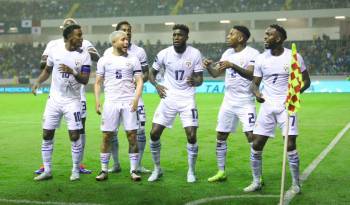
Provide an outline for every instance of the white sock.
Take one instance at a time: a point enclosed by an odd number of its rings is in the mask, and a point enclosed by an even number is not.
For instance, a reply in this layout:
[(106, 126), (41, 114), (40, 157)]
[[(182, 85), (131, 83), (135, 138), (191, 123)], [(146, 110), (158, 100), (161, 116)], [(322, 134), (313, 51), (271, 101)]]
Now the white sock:
[(144, 127), (141, 127), (141, 128), (137, 130), (137, 141), (139, 153), (138, 162), (138, 166), (141, 167), (141, 162), (145, 148), (146, 143), (146, 139)]
[(198, 147), (197, 143), (193, 144), (187, 143), (187, 147), (188, 159), (189, 172), (190, 172), (194, 173), (195, 171), (195, 166), (198, 153)]
[(130, 173), (132, 173), (132, 171), (136, 171), (136, 170), (138, 166), (139, 153), (129, 153), (130, 165)]
[(116, 132), (111, 141), (111, 150), (112, 156), (114, 163), (114, 167), (119, 166), (119, 143), (117, 134)]
[(80, 158), (81, 160), (82, 143), (80, 137), (79, 138), (79, 139), (71, 142), (71, 147), (72, 159), (73, 165), (72, 172), (79, 172)]
[(297, 150), (295, 150), (287, 152), (288, 156), (288, 158), (290, 169), (291, 174), (294, 186), (295, 185), (299, 185), (299, 158)]
[(225, 169), (226, 157), (227, 149), (227, 145), (226, 140), (217, 140), (216, 151), (217, 162), (218, 168), (219, 170), (224, 171)]
[(110, 159), (111, 153), (100, 153), (100, 154), (101, 170), (105, 172), (108, 172), (108, 164)]
[(253, 176), (253, 181), (258, 184), (260, 183), (261, 174), (262, 170), (262, 151), (257, 151), (252, 148), (251, 149), (251, 156), (250, 156), (252, 172)]
[(160, 155), (161, 145), (160, 140), (154, 141), (150, 140), (150, 150), (152, 155), (152, 159), (154, 163), (155, 167), (155, 169), (160, 169)]
[(41, 151), (42, 153), (42, 158), (45, 172), (50, 173), (51, 173), (52, 160), (53, 146), (53, 140), (43, 140), (42, 143)]
[(85, 146), (86, 142), (86, 135), (84, 134), (80, 134), (80, 137), (82, 146), (80, 158), (80, 163), (84, 162), (83, 161), (84, 155)]

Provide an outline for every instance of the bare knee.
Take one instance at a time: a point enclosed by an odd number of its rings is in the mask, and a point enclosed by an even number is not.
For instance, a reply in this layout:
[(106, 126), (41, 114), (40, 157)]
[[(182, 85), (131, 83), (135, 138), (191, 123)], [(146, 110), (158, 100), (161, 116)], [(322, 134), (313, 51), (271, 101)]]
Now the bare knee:
[(80, 130), (69, 130), (69, 134), (71, 142), (72, 141), (77, 141), (79, 139), (80, 135)]
[(55, 130), (51, 130), (43, 129), (43, 140), (52, 140), (54, 137)]
[(153, 122), (152, 128), (150, 132), (150, 137), (152, 141), (157, 141), (159, 140), (162, 133), (165, 128), (165, 126), (154, 123)]
[(197, 140), (196, 137), (196, 133), (197, 127), (185, 127), (185, 131), (187, 136), (188, 143), (193, 144), (195, 144)]

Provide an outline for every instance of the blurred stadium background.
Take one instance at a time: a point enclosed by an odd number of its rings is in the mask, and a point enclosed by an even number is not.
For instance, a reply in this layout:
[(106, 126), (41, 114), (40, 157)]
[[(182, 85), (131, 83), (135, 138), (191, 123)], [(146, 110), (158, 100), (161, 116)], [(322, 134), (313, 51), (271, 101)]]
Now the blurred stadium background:
[(133, 0), (127, 1), (105, 0), (55, 0), (51, 1), (41, 0), (0, 0), (0, 81), (2, 85), (25, 83), (39, 75), (39, 62), (42, 51), (49, 40), (60, 38), (61, 34), (59, 28), (64, 18), (71, 17), (76, 18), (83, 27), (84, 38), (92, 42), (101, 53), (109, 46), (107, 41), (109, 33), (115, 29), (111, 26), (122, 20), (128, 20), (133, 26), (133, 42), (145, 48), (151, 64), (157, 52), (171, 43), (171, 28), (174, 23), (184, 23), (190, 27), (190, 36), (189, 43), (200, 49), (203, 56), (218, 60), (226, 47), (225, 40), (226, 33), (232, 25), (239, 24), (247, 26), (251, 31), (250, 45), (262, 51), (264, 30), (269, 24), (278, 23), (284, 26), (288, 33), (287, 45), (291, 42), (296, 42), (300, 52), (303, 56), (311, 75), (329, 79), (344, 79), (350, 74), (350, 23), (349, 19), (350, 7), (350, 0), (190, 0)]

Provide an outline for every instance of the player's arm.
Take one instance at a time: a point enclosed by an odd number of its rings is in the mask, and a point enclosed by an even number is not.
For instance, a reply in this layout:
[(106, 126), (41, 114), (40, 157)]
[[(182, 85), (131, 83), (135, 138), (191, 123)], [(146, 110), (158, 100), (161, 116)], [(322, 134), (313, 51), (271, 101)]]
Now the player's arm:
[(95, 103), (95, 107), (96, 113), (100, 115), (101, 113), (100, 95), (101, 91), (101, 86), (104, 79), (102, 76), (98, 75), (96, 75), (96, 80), (94, 86)]
[(40, 70), (44, 70), (46, 66), (48, 55), (42, 55), (40, 63)]
[(143, 79), (143, 83), (147, 82), (149, 77), (149, 70), (148, 65), (143, 65), (145, 66), (140, 66), (142, 67)]
[(159, 72), (159, 71), (153, 68), (152, 67), (149, 73), (149, 81), (156, 89), (160, 98), (165, 98), (166, 96), (166, 90), (167, 88), (162, 85), (158, 84), (157, 80), (156, 82), (156, 77)]
[(194, 87), (198, 87), (198, 86), (202, 85), (203, 81), (203, 72), (193, 72), (193, 74), (189, 77), (187, 78), (187, 82), (190, 86)]
[(99, 60), (100, 56), (98, 52), (94, 47), (90, 47), (88, 50), (88, 52), (90, 55), (91, 60), (95, 62), (97, 62)]
[(221, 70), (223, 71), (229, 68), (231, 68), (237, 72), (240, 75), (245, 78), (249, 80), (252, 80), (253, 78), (254, 65), (250, 65), (245, 69), (231, 62), (227, 61), (222, 61), (220, 62), (219, 63), (219, 70)]
[(213, 62), (213, 61), (208, 59), (204, 59), (203, 62), (203, 66), (208, 72), (211, 76), (215, 78), (223, 74), (224, 72), (224, 70), (219, 70), (219, 64), (216, 64), (216, 65), (214, 68), (212, 64)]
[(44, 69), (42, 71), (38, 78), (35, 82), (33, 86), (32, 87), (32, 92), (35, 96), (36, 94), (36, 92), (38, 88), (39, 88), (41, 83), (47, 80), (50, 76), (52, 72), (53, 67), (52, 66), (48, 66), (46, 65)]
[(256, 98), (256, 100), (260, 103), (262, 103), (266, 100), (262, 97), (262, 93), (261, 95), (259, 88), (262, 78), (263, 77), (260, 77), (254, 76), (250, 87), (251, 92), (253, 93)]
[(132, 107), (131, 111), (133, 112), (137, 111), (138, 105), (139, 100), (142, 94), (143, 88), (143, 79), (142, 75), (135, 75), (136, 89), (135, 98), (134, 98)]
[(300, 92), (302, 93), (310, 87), (311, 83), (310, 77), (308, 71), (306, 70), (305, 69), (302, 73), (302, 77), (304, 84), (304, 86), (302, 87)]
[(60, 64), (59, 68), (57, 69), (62, 73), (67, 73), (72, 74), (77, 81), (82, 84), (86, 85), (88, 83), (90, 74), (90, 65), (83, 65), (81, 68), (81, 72), (77, 72), (76, 70), (71, 68), (64, 64)]

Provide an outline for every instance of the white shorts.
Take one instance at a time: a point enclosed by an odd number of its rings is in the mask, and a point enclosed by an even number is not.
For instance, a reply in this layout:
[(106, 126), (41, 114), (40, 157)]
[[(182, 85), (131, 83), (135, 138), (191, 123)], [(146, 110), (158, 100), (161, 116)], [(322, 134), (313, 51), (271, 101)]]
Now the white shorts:
[(216, 131), (219, 132), (224, 132), (228, 133), (230, 132), (234, 133), (235, 132), (237, 127), (238, 127), (238, 122), (240, 121), (243, 127), (243, 132), (253, 131), (254, 125), (256, 119), (255, 104), (249, 104), (233, 105), (226, 101), (224, 101), (221, 106), (218, 116), (217, 126)]
[(191, 126), (198, 127), (198, 113), (195, 102), (194, 98), (179, 100), (175, 100), (168, 97), (161, 99), (160, 103), (157, 108), (154, 115), (153, 122), (167, 127), (171, 129), (174, 119), (175, 119), (177, 114), (179, 114), (183, 127), (189, 127)]
[(142, 123), (143, 125), (146, 121), (146, 115), (145, 110), (144, 103), (142, 99), (143, 98), (139, 98), (138, 106), (138, 110), (137, 112), (138, 116), (138, 120), (141, 122), (144, 122)]
[[(277, 105), (272, 106), (269, 104), (265, 102), (266, 103), (262, 103), (259, 112), (254, 128), (253, 133), (256, 134), (265, 136), (274, 137), (276, 124), (277, 125), (278, 125), (282, 132), (282, 137), (285, 133), (287, 116), (287, 110), (286, 110), (284, 105), (276, 106)], [(288, 135), (298, 135), (298, 125), (297, 116), (295, 115), (291, 115), (289, 119), (289, 130)]]
[(43, 129), (52, 130), (53, 130), (59, 127), (62, 116), (64, 116), (65, 119), (67, 123), (68, 129), (69, 130), (77, 130), (82, 129), (81, 114), (81, 106), (80, 101), (73, 101), (69, 103), (62, 103), (55, 101), (51, 98), (50, 97), (47, 101), (44, 114), (43, 117)]
[(86, 118), (87, 116), (87, 112), (86, 101), (81, 101), (81, 118)]
[(137, 117), (137, 112), (131, 112), (131, 102), (121, 102), (117, 103), (105, 101), (103, 107), (101, 126), (101, 130), (104, 131), (112, 132), (116, 131), (119, 127), (119, 126), (122, 122), (125, 130), (127, 131), (136, 130), (139, 128)]

